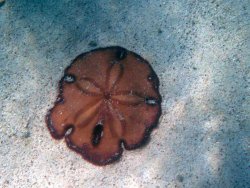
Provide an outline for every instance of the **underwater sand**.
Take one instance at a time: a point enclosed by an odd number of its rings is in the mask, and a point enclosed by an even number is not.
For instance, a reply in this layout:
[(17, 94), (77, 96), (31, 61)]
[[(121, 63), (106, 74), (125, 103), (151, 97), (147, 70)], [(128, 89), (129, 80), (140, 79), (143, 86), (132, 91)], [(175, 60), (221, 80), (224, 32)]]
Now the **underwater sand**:
[[(7, 0), (0, 8), (0, 187), (66, 187), (189, 187), (250, 187), (250, 172), (249, 168), (250, 158), (250, 110), (249, 85), (250, 79), (249, 20), (250, 4), (248, 0), (217, 0), (201, 1), (189, 0), (185, 1), (143, 0), (133, 1), (97, 0), (73, 1), (67, 0), (55, 1)], [(149, 144), (142, 148), (131, 151), (125, 151), (120, 161), (104, 167), (97, 167), (82, 159), (82, 157), (68, 149), (63, 140), (54, 140), (47, 129), (44, 116), (52, 106), (57, 94), (57, 83), (63, 75), (63, 71), (78, 54), (103, 46), (119, 45), (139, 54), (150, 62), (160, 81), (160, 92), (162, 96), (162, 115), (157, 129), (152, 132)]]

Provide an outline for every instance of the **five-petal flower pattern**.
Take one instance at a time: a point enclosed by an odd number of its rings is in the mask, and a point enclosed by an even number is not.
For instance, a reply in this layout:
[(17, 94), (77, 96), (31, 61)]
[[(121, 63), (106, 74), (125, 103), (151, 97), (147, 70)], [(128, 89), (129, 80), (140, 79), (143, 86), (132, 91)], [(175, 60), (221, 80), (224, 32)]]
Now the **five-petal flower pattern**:
[(54, 106), (47, 115), (47, 124), (51, 134), (55, 138), (59, 139), (65, 137), (68, 147), (79, 153), (87, 160), (98, 165), (105, 165), (114, 161), (121, 156), (123, 149), (135, 149), (144, 143), (153, 127), (155, 127), (161, 114), (161, 97), (158, 90), (159, 82), (155, 73), (147, 61), (138, 55), (121, 47), (110, 47), (93, 50), (78, 56), (66, 70), (64, 75), (59, 84), (59, 94)]

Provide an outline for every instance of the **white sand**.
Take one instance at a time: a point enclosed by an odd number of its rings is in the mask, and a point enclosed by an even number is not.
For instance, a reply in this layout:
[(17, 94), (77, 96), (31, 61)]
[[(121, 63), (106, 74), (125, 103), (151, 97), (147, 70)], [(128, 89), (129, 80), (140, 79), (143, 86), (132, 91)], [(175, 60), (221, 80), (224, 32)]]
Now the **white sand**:
[[(249, 0), (208, 0), (204, 1), (186, 0), (135, 0), (118, 1), (112, 0), (89, 0), (81, 1), (64, 0), (56, 1), (48, 0), (38, 1), (24, 0), (20, 1), (8, 0), (0, 8), (0, 187), (67, 187), (199, 187), (250, 187), (249, 152), (250, 139), (249, 74), (250, 67), (249, 32), (249, 19), (250, 5)], [(98, 47), (120, 45), (141, 55), (150, 62), (160, 79), (160, 91), (162, 95), (162, 115), (158, 128), (152, 132), (151, 140), (147, 146), (137, 150), (124, 152), (120, 161), (105, 167), (97, 167), (83, 160), (81, 156), (69, 150), (63, 141), (54, 141), (46, 128), (45, 114), (52, 106), (57, 94), (57, 84), (62, 75), (64, 68), (79, 54), (94, 48), (87, 44), (96, 42)]]

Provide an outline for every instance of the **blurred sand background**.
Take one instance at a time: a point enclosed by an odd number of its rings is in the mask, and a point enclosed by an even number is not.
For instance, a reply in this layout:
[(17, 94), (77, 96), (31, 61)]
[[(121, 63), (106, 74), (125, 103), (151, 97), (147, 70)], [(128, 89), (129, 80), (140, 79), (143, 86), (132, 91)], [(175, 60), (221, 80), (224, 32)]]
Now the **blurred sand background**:
[[(250, 69), (250, 15), (250, 0), (244, 0), (125, 0), (75, 0), (42, 0), (7, 0), (0, 8), (0, 187), (61, 187), (69, 188), (78, 187), (195, 187), (228, 187), (250, 187), (250, 99), (249, 95)], [(122, 46), (139, 54), (150, 62), (160, 79), (160, 90), (162, 97), (162, 114), (158, 128), (152, 132), (149, 144), (142, 148), (132, 151), (125, 151), (119, 162), (103, 167), (97, 167), (83, 160), (81, 156), (69, 150), (63, 140), (57, 141), (52, 139), (46, 127), (45, 118), (48, 109), (52, 107), (57, 95), (57, 83), (63, 75), (63, 71), (77, 55), (95, 48), (113, 45)]]

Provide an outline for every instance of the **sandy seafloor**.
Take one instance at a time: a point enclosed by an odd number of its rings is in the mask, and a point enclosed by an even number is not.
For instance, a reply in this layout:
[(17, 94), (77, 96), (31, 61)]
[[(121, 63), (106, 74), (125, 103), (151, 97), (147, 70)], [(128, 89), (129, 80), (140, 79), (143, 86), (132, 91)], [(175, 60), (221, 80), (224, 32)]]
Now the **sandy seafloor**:
[[(7, 0), (0, 8), (0, 177), (0, 187), (63, 187), (67, 188), (82, 187), (179, 187), (196, 188), (205, 187), (250, 188), (250, 100), (249, 96), (250, 68), (250, 19), (250, 0), (244, 0), (135, 0), (75, 0), (42, 0)], [(139, 54), (148, 60), (160, 78), (160, 92), (162, 96), (162, 114), (158, 128), (152, 132), (149, 144), (142, 148), (132, 151), (125, 151), (119, 162), (103, 167), (97, 167), (83, 160), (81, 156), (69, 150), (63, 140), (53, 140), (45, 124), (45, 114), (52, 107), (57, 95), (57, 83), (63, 75), (63, 71), (77, 55), (95, 48), (113, 45), (122, 46)]]

